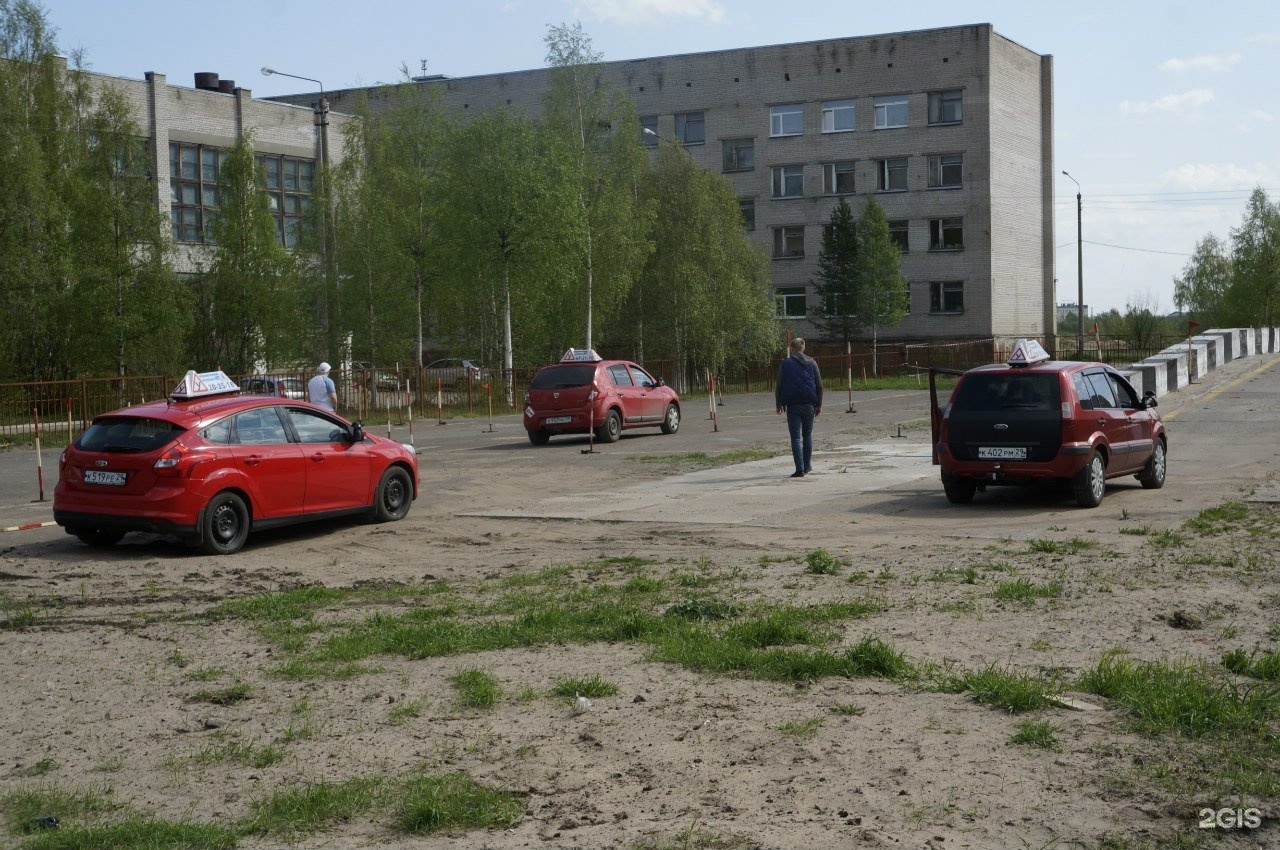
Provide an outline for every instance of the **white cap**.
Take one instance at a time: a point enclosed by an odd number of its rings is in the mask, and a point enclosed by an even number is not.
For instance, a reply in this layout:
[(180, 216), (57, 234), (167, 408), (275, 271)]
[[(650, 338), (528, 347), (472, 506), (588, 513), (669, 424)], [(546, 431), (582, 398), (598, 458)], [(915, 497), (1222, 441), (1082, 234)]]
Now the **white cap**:
[(329, 363), (325, 362), (321, 362), (318, 367), (318, 373), (326, 373), (330, 371), (331, 367)]

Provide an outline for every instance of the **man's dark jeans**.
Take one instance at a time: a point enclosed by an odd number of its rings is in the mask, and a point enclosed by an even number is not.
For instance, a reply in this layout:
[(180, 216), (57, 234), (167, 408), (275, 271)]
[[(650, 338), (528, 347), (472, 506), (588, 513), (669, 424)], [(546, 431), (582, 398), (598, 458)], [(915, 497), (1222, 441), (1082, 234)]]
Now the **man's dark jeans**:
[(803, 473), (810, 468), (812, 452), (812, 433), (814, 418), (814, 405), (809, 403), (799, 403), (787, 405), (787, 420), (796, 472)]

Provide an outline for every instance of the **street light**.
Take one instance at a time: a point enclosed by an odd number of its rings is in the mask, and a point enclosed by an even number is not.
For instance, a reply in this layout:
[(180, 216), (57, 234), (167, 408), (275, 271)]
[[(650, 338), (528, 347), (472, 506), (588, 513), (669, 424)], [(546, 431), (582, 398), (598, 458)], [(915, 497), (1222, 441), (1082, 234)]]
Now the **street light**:
[(336, 348), (338, 342), (334, 336), (334, 315), (337, 299), (337, 285), (333, 268), (331, 248), (336, 245), (336, 240), (330, 230), (333, 218), (328, 208), (329, 195), (324, 184), (327, 175), (328, 159), (327, 131), (328, 125), (328, 105), (323, 83), (317, 79), (286, 73), (264, 66), (260, 69), (263, 76), (277, 75), (315, 83), (320, 88), (320, 98), (314, 109), (319, 117), (319, 141), (321, 166), (317, 183), (324, 199), (321, 232), (321, 249), (326, 281), (325, 325), (329, 338), (327, 342), (331, 350)]
[(1062, 174), (1072, 180), (1077, 186), (1077, 256), (1078, 278), (1078, 300), (1077, 304), (1078, 322), (1078, 343), (1077, 356), (1083, 360), (1084, 313), (1082, 254), (1082, 194), (1079, 182), (1063, 169)]

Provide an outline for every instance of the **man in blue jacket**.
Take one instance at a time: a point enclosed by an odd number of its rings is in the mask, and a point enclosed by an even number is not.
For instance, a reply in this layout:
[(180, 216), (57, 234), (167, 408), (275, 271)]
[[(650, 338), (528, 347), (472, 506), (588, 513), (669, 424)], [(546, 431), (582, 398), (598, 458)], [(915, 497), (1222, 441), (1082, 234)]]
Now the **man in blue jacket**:
[(823, 394), (822, 382), (816, 361), (804, 354), (805, 340), (796, 336), (790, 342), (790, 354), (780, 365), (776, 383), (775, 396), (777, 411), (779, 415), (786, 411), (792, 451), (796, 470), (791, 477), (798, 478), (811, 471), (812, 433), (814, 417), (820, 414)]

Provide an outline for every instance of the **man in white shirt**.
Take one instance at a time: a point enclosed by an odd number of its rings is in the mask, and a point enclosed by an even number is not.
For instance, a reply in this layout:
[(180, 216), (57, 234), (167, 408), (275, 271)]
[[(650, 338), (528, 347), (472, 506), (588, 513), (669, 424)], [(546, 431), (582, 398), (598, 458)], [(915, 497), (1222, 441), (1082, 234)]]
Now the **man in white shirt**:
[(314, 404), (332, 411), (336, 411), (337, 402), (336, 387), (329, 375), (331, 367), (327, 362), (321, 362), (317, 368), (317, 374), (311, 378), (307, 385), (309, 400)]

